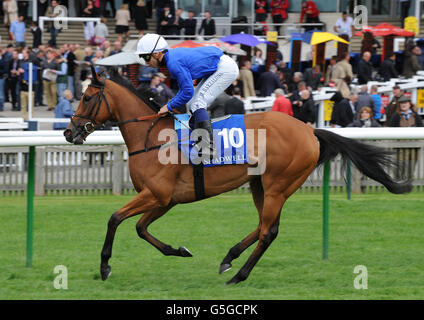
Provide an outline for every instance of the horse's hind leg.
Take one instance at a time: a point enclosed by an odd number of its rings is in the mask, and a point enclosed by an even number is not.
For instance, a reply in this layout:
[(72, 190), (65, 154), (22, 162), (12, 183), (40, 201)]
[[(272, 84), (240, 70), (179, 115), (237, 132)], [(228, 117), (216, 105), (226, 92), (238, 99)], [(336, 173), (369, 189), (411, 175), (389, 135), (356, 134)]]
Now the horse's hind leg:
[(264, 207), (262, 213), (262, 222), (259, 234), (259, 242), (247, 261), (240, 270), (227, 284), (236, 283), (243, 281), (248, 277), (253, 268), (278, 234), (279, 222), (281, 209), (286, 199), (282, 194), (272, 196), (268, 195), (265, 196)]
[(109, 220), (108, 225), (107, 232), (103, 248), (101, 252), (101, 264), (100, 271), (102, 280), (106, 280), (109, 277), (111, 268), (108, 263), (109, 260), (112, 254), (112, 248), (115, 234), (117, 228), (121, 222), (128, 218), (141, 213), (152, 209), (159, 206), (161, 204), (158, 201), (150, 191), (149, 189), (145, 188), (132, 200), (120, 209), (113, 214)]
[(147, 230), (148, 226), (157, 219), (159, 218), (171, 209), (174, 205), (172, 204), (168, 206), (156, 208), (148, 212), (144, 213), (138, 222), (136, 226), (137, 232), (140, 237), (145, 240), (151, 244), (156, 248), (163, 254), (167, 256), (171, 256), (192, 257), (192, 254), (185, 247), (181, 247), (178, 249), (173, 248), (170, 246), (160, 241), (151, 235)]
[(261, 226), (261, 218), (264, 200), (264, 192), (260, 178), (256, 178), (250, 182), (250, 187), (252, 195), (254, 202), (259, 214), (259, 222), (258, 227), (245, 238), (229, 250), (229, 251), (223, 260), (220, 266), (219, 272), (220, 274), (227, 271), (231, 269), (232, 265), (231, 264), (232, 261), (240, 256), (242, 252), (258, 240)]

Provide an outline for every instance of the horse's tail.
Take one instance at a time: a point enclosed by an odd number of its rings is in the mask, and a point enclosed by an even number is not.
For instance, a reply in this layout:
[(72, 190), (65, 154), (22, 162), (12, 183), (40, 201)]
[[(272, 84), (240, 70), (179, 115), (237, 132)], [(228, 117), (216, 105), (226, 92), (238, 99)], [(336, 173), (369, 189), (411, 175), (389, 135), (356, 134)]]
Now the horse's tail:
[(340, 154), (344, 160), (350, 159), (357, 168), (364, 174), (372, 179), (381, 183), (392, 193), (400, 194), (412, 191), (411, 181), (399, 182), (394, 181), (386, 172), (384, 168), (393, 167), (400, 170), (400, 164), (396, 163), (392, 157), (393, 153), (382, 148), (366, 144), (349, 138), (343, 137), (330, 131), (321, 129), (315, 129), (313, 134), (318, 138), (320, 145), (320, 154), (317, 167)]

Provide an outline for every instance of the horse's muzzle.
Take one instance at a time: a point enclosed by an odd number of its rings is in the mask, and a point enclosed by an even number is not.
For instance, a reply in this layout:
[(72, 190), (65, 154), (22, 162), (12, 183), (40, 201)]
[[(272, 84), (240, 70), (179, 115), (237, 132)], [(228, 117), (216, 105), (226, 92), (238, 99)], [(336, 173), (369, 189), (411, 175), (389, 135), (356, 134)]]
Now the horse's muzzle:
[(86, 136), (86, 134), (80, 130), (74, 130), (76, 131), (75, 133), (72, 129), (68, 128), (63, 133), (67, 142), (72, 143), (78, 145), (83, 144), (85, 140)]

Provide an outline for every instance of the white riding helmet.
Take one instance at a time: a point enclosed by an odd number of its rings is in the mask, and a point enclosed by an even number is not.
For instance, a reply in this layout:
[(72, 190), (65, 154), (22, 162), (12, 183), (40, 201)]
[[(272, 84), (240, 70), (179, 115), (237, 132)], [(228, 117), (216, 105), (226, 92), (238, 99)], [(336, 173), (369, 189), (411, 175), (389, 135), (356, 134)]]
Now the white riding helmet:
[(146, 34), (138, 41), (136, 54), (138, 55), (143, 54), (151, 54), (156, 52), (160, 52), (165, 50), (168, 49), (168, 44), (165, 39), (161, 36), (157, 34)]

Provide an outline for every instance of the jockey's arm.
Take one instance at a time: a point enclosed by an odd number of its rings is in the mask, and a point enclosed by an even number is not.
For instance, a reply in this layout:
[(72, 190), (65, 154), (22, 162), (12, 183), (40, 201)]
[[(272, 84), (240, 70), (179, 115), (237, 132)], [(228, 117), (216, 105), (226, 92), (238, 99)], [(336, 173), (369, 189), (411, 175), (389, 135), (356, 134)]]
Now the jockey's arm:
[(179, 88), (179, 90), (175, 96), (175, 97), (170, 100), (167, 104), (168, 111), (172, 112), (173, 108), (178, 108), (189, 102), (192, 97), (193, 97), (194, 93), (193, 81), (190, 73), (187, 69), (178, 64), (174, 64), (171, 66), (167, 66), (171, 74), (176, 76)]

